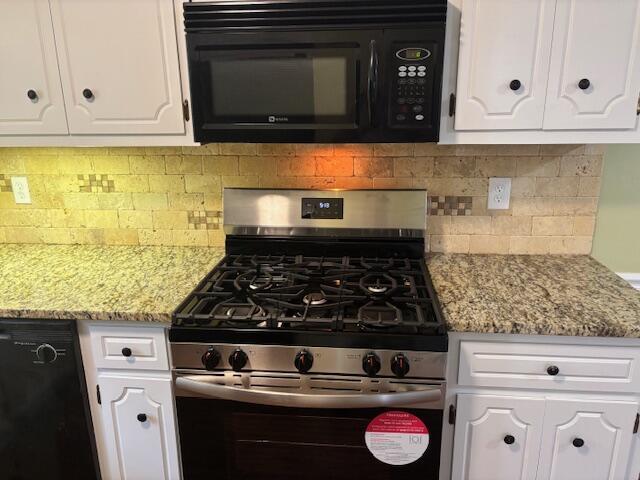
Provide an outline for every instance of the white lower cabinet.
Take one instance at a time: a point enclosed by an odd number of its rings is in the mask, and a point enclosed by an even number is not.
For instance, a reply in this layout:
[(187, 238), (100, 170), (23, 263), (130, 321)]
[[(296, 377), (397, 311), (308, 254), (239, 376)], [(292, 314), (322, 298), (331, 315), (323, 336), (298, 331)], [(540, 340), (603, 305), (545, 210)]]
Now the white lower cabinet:
[(467, 394), (458, 395), (455, 431), (454, 458), (452, 478), (470, 480), (535, 480), (541, 439), (545, 405), (544, 399)]
[(543, 438), (538, 473), (538, 480), (625, 480), (631, 447), (634, 425), (639, 405), (632, 402), (600, 402), (565, 400), (548, 400), (546, 408), (543, 432)]
[(460, 394), (457, 403), (452, 480), (626, 480), (631, 451), (633, 433), (639, 406), (635, 401), (589, 401), (472, 394)]
[(103, 479), (139, 480), (167, 480), (180, 478), (180, 470), (177, 453), (176, 429), (173, 406), (174, 402), (170, 378), (124, 377), (99, 374), (98, 379), (100, 390), (105, 441), (112, 446), (111, 454), (103, 465)]

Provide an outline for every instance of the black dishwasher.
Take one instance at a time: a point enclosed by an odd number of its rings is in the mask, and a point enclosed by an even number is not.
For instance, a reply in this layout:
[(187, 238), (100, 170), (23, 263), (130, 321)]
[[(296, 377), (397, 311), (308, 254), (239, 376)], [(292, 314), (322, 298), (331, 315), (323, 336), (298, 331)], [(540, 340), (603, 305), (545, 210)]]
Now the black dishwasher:
[(75, 322), (62, 320), (32, 320), (20, 319), (12, 320), (0, 319), (0, 476), (3, 480), (62, 479), (94, 479), (99, 477), (85, 382)]

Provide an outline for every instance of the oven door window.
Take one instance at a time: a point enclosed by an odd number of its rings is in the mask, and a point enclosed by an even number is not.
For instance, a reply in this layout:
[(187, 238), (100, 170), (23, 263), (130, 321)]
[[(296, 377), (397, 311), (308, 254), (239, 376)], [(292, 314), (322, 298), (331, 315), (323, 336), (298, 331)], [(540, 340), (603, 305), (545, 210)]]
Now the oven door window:
[(239, 47), (227, 45), (223, 48), (199, 48), (195, 67), (198, 97), (201, 103), (198, 107), (201, 113), (204, 129), (215, 129), (241, 126), (267, 125), (271, 128), (357, 128), (358, 122), (358, 49), (356, 45), (310, 47), (289, 45), (279, 48), (267, 45)]
[(203, 479), (280, 480), (351, 480), (364, 477), (370, 480), (403, 480), (409, 478), (438, 480), (442, 417), (442, 410), (393, 408), (412, 413), (428, 427), (430, 436), (429, 447), (417, 461), (401, 466), (384, 463), (375, 458), (365, 445), (365, 432), (369, 422), (386, 409), (307, 409), (261, 406), (228, 401), (178, 396), (177, 403), (184, 479), (195, 480)]

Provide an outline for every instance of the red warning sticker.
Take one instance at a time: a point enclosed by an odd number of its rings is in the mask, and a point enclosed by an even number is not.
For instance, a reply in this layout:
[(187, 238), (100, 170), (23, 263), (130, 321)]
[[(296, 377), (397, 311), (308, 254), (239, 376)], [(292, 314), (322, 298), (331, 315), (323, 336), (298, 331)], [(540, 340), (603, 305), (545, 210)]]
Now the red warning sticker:
[(425, 453), (429, 444), (429, 432), (425, 424), (416, 416), (406, 412), (398, 411), (390, 411), (375, 417), (368, 425), (365, 434), (365, 442), (369, 451), (379, 460), (390, 465), (405, 465), (416, 461)]

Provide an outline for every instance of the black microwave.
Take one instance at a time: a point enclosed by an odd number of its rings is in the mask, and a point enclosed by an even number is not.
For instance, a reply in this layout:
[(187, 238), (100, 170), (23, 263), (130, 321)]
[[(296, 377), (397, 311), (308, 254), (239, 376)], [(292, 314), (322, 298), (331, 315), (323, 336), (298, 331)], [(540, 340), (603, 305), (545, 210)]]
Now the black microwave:
[(195, 138), (196, 142), (426, 142), (438, 140), (447, 0), (224, 0), (211, 2), (189, 2), (184, 4), (184, 13)]

